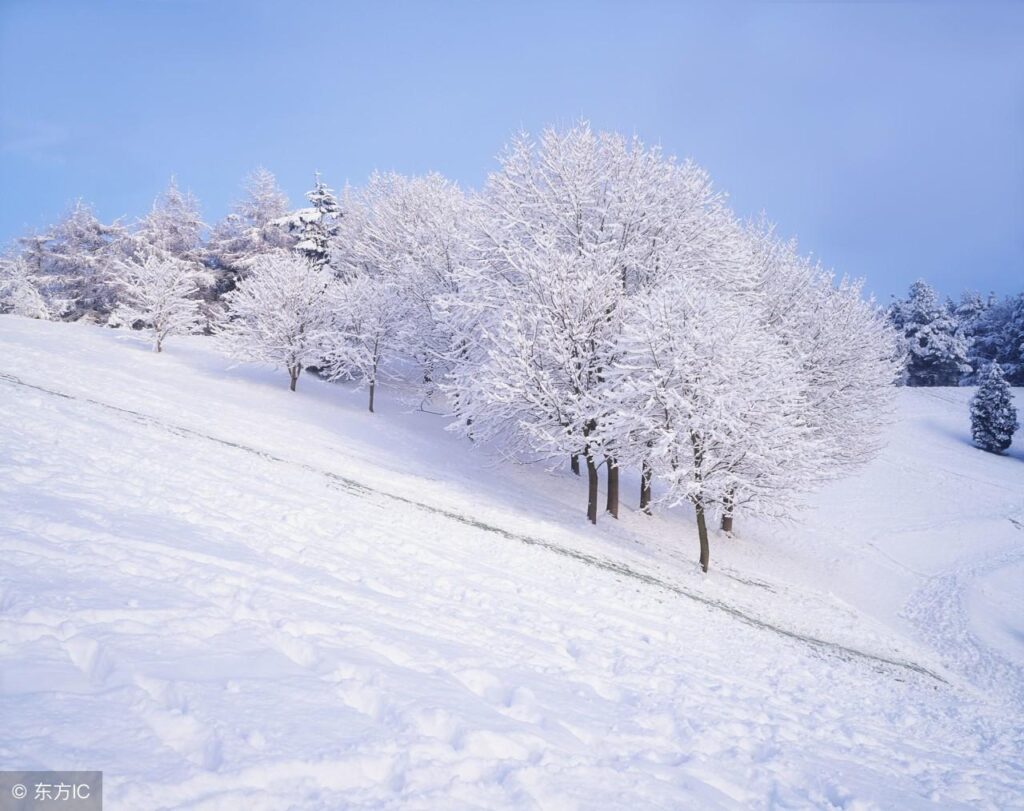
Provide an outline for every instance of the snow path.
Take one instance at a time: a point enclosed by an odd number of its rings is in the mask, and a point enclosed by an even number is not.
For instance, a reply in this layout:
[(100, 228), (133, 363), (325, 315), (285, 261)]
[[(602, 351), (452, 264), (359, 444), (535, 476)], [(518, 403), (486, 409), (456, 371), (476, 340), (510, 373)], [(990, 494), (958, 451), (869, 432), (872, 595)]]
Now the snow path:
[[(952, 660), (949, 665), (953, 671), (968, 675), (968, 681), (991, 695), (1005, 697), (1011, 711), (1024, 712), (1024, 667), (1008, 659), (991, 646), (984, 644), (972, 630), (970, 618), (965, 603), (969, 591), (975, 582), (986, 575), (1024, 563), (1024, 542), (1002, 554), (978, 559), (968, 564), (959, 563), (943, 573), (929, 577), (921, 588), (910, 599), (904, 609), (904, 615), (914, 623), (920, 635), (936, 647), (941, 647)], [(1007, 518), (1013, 525), (1020, 526), (1013, 518)]]
[[(1024, 747), (1020, 707), (985, 690), (984, 671), (950, 655), (958, 640), (917, 635), (927, 604), (904, 627), (889, 621), (927, 577), (951, 571), (970, 548), (978, 559), (1005, 559), (1014, 494), (987, 484), (1020, 482), (1013, 465), (963, 451), (971, 497), (992, 521), (954, 545), (952, 533), (973, 523), (939, 486), (898, 472), (950, 447), (919, 441), (933, 415), (910, 397), (914, 417), (894, 436), (893, 451), (866, 475), (836, 490), (828, 507), (779, 541), (752, 522), (733, 540), (716, 539), (712, 558), (734, 577), (695, 575), (691, 549), (678, 546), (686, 515), (605, 522), (594, 531), (577, 514), (579, 482), (531, 470), (474, 467), (469, 454), (432, 424), (403, 417), (381, 397), (383, 415), (367, 418), (359, 395), (311, 379), (289, 394), (279, 375), (230, 368), (201, 338), (182, 342), (154, 357), (131, 334), (0, 317), (0, 370), (49, 392), (3, 380), (0, 408), (0, 768), (103, 768), (107, 809), (355, 809), (1024, 808)], [(772, 626), (933, 670), (947, 682), (754, 626), (715, 602)], [(895, 491), (900, 517), (863, 512), (881, 486)], [(976, 621), (977, 578), (965, 579), (964, 609)], [(918, 504), (897, 490), (904, 479), (933, 500)], [(940, 533), (934, 526), (951, 515), (962, 522)], [(878, 603), (857, 596), (862, 576)], [(1016, 623), (1020, 610), (1004, 601), (1005, 619)], [(974, 643), (984, 649), (990, 639), (973, 627)]]
[(327, 478), (332, 485), (364, 498), (378, 497), (402, 503), (511, 540), (545, 549), (556, 554), (651, 585), (724, 612), (748, 625), (805, 643), (822, 651), (847, 659), (856, 658), (929, 677), (941, 683), (947, 683), (943, 677), (916, 663), (887, 658), (780, 627), (719, 600), (695, 593), (678, 584), (672, 584), (653, 575), (637, 571), (621, 562), (598, 557), (545, 540), (504, 529), (450, 510), (371, 487), (335, 473), (319, 469), (310, 465), (277, 456), (266, 451), (199, 432), (183, 426), (170, 424), (153, 416), (125, 409), (93, 399), (80, 397), (24, 381), (14, 376), (0, 372), (0, 383), (26, 387), (51, 395), (111, 410), (142, 422), (160, 427), (178, 435), (210, 441), (255, 455), (269, 462), (291, 465)]

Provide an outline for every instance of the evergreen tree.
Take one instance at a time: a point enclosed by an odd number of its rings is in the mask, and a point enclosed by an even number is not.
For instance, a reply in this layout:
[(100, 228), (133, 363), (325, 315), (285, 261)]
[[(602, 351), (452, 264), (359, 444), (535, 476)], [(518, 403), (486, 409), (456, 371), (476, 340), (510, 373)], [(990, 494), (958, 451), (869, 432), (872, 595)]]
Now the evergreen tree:
[(998, 301), (992, 300), (976, 324), (971, 354), (971, 359), (977, 374), (990, 363), (997, 362), (1011, 386), (1024, 386), (1024, 292)]
[[(154, 248), (180, 260), (197, 263), (202, 261), (202, 232), (205, 227), (201, 219), (197, 199), (189, 192), (183, 192), (177, 187), (176, 179), (172, 177), (166, 191), (156, 199), (150, 212), (139, 225), (135, 237), (145, 247)], [(141, 253), (149, 253), (143, 249)]]
[(976, 384), (986, 363), (980, 358), (979, 345), (984, 336), (984, 328), (987, 312), (994, 302), (992, 298), (985, 300), (979, 293), (972, 291), (963, 291), (957, 303), (950, 302), (950, 309), (957, 323), (957, 328), (968, 347), (968, 361), (972, 370), (962, 378), (961, 383), (972, 385)]
[(305, 195), (311, 204), (311, 208), (298, 212), (300, 238), (295, 247), (315, 268), (324, 268), (329, 264), (332, 238), (336, 235), (338, 228), (338, 219), (343, 215), (333, 190), (321, 181), (319, 173), (315, 173), (315, 187)]
[(33, 274), (29, 262), (22, 256), (0, 257), (0, 313), (9, 313), (31, 318), (46, 319), (51, 316), (48, 306), (40, 292), (37, 280)]
[(1016, 410), (1014, 406), (1010, 388), (998, 363), (991, 363), (984, 373), (981, 384), (970, 404), (973, 440), (978, 447), (993, 453), (1001, 453), (1011, 446), (1013, 435), (1018, 426)]
[(60, 299), (71, 303), (65, 315), (76, 319), (90, 314), (104, 320), (116, 306), (117, 284), (110, 272), (113, 247), (122, 234), (122, 228), (116, 223), (106, 226), (98, 220), (89, 205), (78, 199), (67, 215), (52, 229), (44, 271), (50, 288), (58, 290)]
[(1024, 293), (1020, 293), (1007, 299), (1005, 303), (1005, 318), (998, 343), (1000, 362), (1004, 369), (1008, 382), (1015, 386), (1024, 386)]
[(244, 184), (245, 196), (235, 207), (235, 211), (246, 225), (261, 230), (274, 220), (287, 215), (289, 203), (287, 195), (278, 187), (274, 174), (262, 167), (257, 167), (246, 179)]
[(201, 299), (212, 302), (217, 295), (215, 274), (208, 268), (208, 256), (202, 241), (205, 225), (201, 220), (198, 202), (190, 192), (180, 190), (173, 176), (166, 191), (157, 197), (149, 214), (139, 222), (134, 232), (121, 241), (118, 265), (144, 264), (152, 255), (175, 259), (185, 264), (192, 279), (198, 287)]
[(968, 361), (968, 345), (948, 307), (939, 301), (934, 290), (922, 279), (912, 284), (908, 298), (894, 303), (890, 310), (890, 318), (901, 335), (907, 358), (905, 381), (908, 386), (956, 386), (962, 375), (972, 371)]
[(260, 256), (288, 246), (294, 241), (287, 233), (282, 220), (288, 213), (288, 198), (277, 186), (275, 175), (259, 166), (246, 179), (243, 186), (245, 194), (230, 213), (212, 229), (207, 249), (209, 263), (218, 272), (217, 289), (219, 295), (233, 289), (238, 280), (246, 275), (253, 262)]

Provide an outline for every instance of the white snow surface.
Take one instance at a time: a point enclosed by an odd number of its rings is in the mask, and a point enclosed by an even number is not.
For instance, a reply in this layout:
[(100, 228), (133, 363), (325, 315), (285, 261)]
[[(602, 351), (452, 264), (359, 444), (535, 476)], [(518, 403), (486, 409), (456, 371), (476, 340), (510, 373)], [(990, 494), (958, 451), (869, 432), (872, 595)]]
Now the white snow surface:
[(700, 575), (692, 516), (678, 509), (651, 518), (635, 512), (636, 478), (626, 475), (622, 519), (586, 524), (583, 484), (567, 471), (513, 465), (444, 431), (444, 418), (405, 405), (395, 388), (377, 394), (377, 415), (365, 413), (365, 392), (303, 376), (294, 395), (283, 372), (233, 364), (202, 337), (172, 339), (160, 356), (136, 333), (4, 316), (0, 329), (0, 769), (103, 769), (107, 809), (307, 809), (1024, 808), (1024, 450), (1020, 441), (1002, 458), (970, 446), (966, 389), (902, 390), (887, 449), (860, 474), (824, 488), (792, 525), (759, 524), (738, 516), (736, 537), (712, 536), (711, 572)]

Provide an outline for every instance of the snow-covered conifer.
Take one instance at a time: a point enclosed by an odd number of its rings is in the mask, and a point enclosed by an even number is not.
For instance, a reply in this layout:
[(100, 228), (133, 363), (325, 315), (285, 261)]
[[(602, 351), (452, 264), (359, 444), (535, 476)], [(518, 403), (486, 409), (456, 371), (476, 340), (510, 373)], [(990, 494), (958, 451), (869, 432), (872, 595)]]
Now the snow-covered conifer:
[(197, 200), (191, 192), (183, 191), (178, 187), (176, 179), (172, 177), (167, 188), (155, 201), (150, 211), (140, 222), (134, 234), (135, 239), (144, 254), (147, 248), (156, 249), (183, 261), (202, 262), (202, 232), (205, 227), (202, 221)]
[(280, 189), (273, 173), (261, 166), (249, 174), (244, 183), (245, 196), (235, 205), (235, 212), (251, 227), (261, 229), (273, 221), (287, 214), (289, 204), (287, 195)]
[(328, 265), (330, 261), (332, 239), (336, 235), (342, 212), (334, 192), (320, 179), (320, 175), (316, 172), (314, 188), (305, 194), (312, 206), (297, 213), (298, 242), (293, 247), (318, 269)]
[[(152, 255), (174, 258), (188, 265), (188, 272), (199, 289), (201, 298), (206, 301), (214, 299), (217, 293), (216, 276), (207, 265), (207, 255), (202, 239), (205, 226), (201, 219), (197, 200), (190, 192), (182, 191), (172, 176), (167, 189), (157, 197), (149, 213), (137, 223), (136, 227), (120, 241), (117, 247), (121, 262), (142, 264)], [(207, 321), (211, 316), (207, 313)]]
[(1015, 386), (1024, 386), (1024, 292), (990, 303), (976, 325), (972, 347), (972, 361), (979, 372), (995, 361), (1000, 365), (1008, 382)]
[(327, 304), (331, 295), (332, 276), (324, 269), (289, 251), (277, 251), (257, 258), (252, 265), (250, 273), (236, 288), (225, 295), (227, 313), (218, 331), (223, 342), (231, 354), (240, 359), (265, 363), (286, 369), (289, 375), (291, 391), (295, 390), (302, 369), (321, 360), (326, 331), (331, 327), (331, 317)]
[(105, 320), (116, 304), (116, 283), (109, 270), (114, 257), (112, 247), (124, 231), (118, 224), (104, 225), (95, 216), (91, 208), (79, 199), (67, 215), (52, 229), (46, 273), (51, 279), (51, 283), (59, 283), (61, 297), (75, 303), (69, 317), (78, 318), (88, 314)]
[(233, 287), (235, 281), (246, 273), (249, 265), (260, 255), (277, 249), (290, 247), (293, 240), (280, 222), (288, 214), (288, 198), (278, 187), (274, 174), (259, 166), (244, 180), (244, 197), (234, 206), (234, 210), (213, 228), (207, 247), (210, 259), (219, 272), (218, 291), (225, 292)]
[(0, 258), (0, 312), (40, 319), (48, 319), (51, 314), (47, 303), (39, 290), (38, 283), (28, 262), (22, 255)]
[(998, 363), (991, 363), (983, 373), (980, 385), (970, 404), (972, 438), (978, 447), (993, 453), (1002, 453), (1011, 446), (1014, 433), (1018, 427), (1017, 414), (1011, 390)]
[(18, 240), (22, 247), (22, 256), (37, 289), (47, 303), (47, 310), (53, 317), (75, 320), (87, 315), (102, 319), (109, 315), (115, 303), (116, 285), (110, 273), (111, 265), (115, 260), (122, 229), (117, 223), (107, 226), (98, 220), (89, 206), (79, 199), (58, 223), (43, 233), (35, 233)]
[(940, 302), (934, 290), (922, 279), (911, 284), (908, 298), (894, 303), (890, 310), (890, 318), (902, 336), (907, 362), (905, 379), (908, 386), (956, 386), (963, 375), (970, 372), (967, 341), (958, 329), (956, 320), (948, 308)]

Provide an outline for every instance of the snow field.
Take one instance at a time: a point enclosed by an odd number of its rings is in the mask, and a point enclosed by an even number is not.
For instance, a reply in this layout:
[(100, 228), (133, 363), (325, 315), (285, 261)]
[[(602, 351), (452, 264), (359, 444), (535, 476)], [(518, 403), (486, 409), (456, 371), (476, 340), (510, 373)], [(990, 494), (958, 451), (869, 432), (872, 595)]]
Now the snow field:
[[(713, 538), (711, 575), (696, 574), (693, 529), (684, 513), (584, 526), (579, 484), (565, 475), (499, 465), (443, 432), (436, 417), (404, 413), (392, 397), (374, 418), (362, 413), (362, 394), (304, 378), (294, 395), (281, 374), (232, 367), (200, 338), (174, 341), (157, 357), (135, 336), (76, 325), (34, 322), (0, 318), (0, 713), (4, 720), (0, 767), (103, 768), (108, 808), (457, 808), (1022, 807), (1021, 673), (1019, 580), (1023, 481), (1021, 458), (985, 456), (949, 434), (965, 412), (961, 392), (901, 392), (901, 421), (884, 456), (857, 478), (829, 487), (797, 528), (740, 524), (738, 539)], [(773, 627), (868, 654), (848, 653), (781, 634)], [(584, 556), (584, 560), (519, 541), (520, 534)], [(659, 577), (686, 593), (667, 590), (634, 575)], [(882, 491), (895, 503), (872, 511)]]

